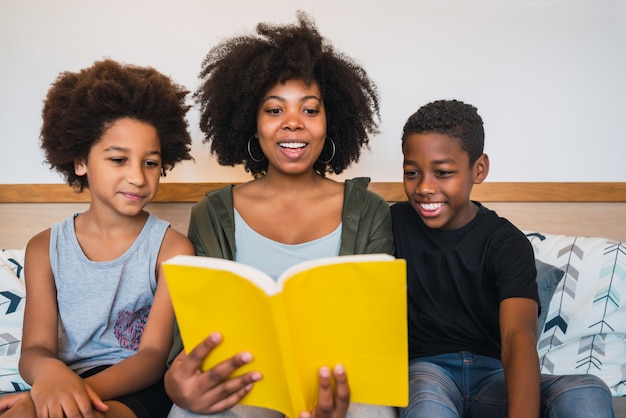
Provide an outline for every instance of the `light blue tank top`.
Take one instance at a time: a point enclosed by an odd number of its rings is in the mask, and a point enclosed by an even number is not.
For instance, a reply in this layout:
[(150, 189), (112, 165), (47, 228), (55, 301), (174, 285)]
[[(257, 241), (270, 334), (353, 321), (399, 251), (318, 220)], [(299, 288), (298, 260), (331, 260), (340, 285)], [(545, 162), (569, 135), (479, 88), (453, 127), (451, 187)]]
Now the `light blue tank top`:
[(309, 242), (294, 245), (284, 244), (267, 238), (253, 230), (244, 220), (236, 210), (234, 210), (235, 224), (235, 261), (254, 267), (264, 272), (276, 280), (283, 271), (300, 262), (326, 257), (338, 256), (341, 242), (342, 223), (330, 234)]
[(114, 364), (132, 355), (136, 352), (153, 299), (156, 288), (156, 263), (162, 241), (169, 224), (150, 215), (136, 240), (126, 252), (115, 260), (100, 262), (91, 261), (84, 254), (75, 235), (74, 222), (76, 214), (52, 226), (50, 240), (50, 261), (56, 286), (59, 317), (59, 358), (79, 374), (96, 366)]

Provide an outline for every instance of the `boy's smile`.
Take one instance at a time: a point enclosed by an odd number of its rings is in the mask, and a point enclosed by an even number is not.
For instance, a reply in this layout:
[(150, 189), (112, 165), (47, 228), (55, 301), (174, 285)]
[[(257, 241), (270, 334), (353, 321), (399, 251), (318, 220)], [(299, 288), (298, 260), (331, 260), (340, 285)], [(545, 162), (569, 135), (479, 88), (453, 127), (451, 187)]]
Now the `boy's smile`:
[(443, 229), (450, 230), (460, 228), (469, 222), (475, 215), (478, 207), (470, 201), (470, 195), (473, 184), (482, 183), (488, 172), (488, 157), (483, 153), (474, 164), (470, 166), (468, 153), (462, 148), (459, 140), (450, 136), (434, 132), (412, 133), (407, 136), (403, 144), (403, 151), (404, 157), (403, 168), (404, 172), (403, 181), (406, 194), (410, 203), (428, 227), (435, 229)]

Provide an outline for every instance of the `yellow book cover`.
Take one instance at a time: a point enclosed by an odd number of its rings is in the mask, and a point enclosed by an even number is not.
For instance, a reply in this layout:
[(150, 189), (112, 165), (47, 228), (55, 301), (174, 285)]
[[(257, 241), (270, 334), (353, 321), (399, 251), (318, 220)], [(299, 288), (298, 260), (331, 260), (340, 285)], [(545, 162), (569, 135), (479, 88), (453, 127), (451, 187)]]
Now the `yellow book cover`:
[(229, 260), (207, 257), (177, 256), (162, 264), (185, 349), (188, 353), (211, 333), (217, 331), (223, 335), (223, 341), (208, 357), (203, 365), (204, 371), (239, 352), (246, 351), (253, 353), (254, 361), (238, 370), (238, 374), (253, 370), (261, 372), (263, 377), (240, 403), (277, 410), (292, 418), (305, 410), (312, 410), (317, 400), (318, 371), (321, 366), (333, 367), (341, 363), (346, 369), (351, 392), (351, 402), (404, 407), (408, 402), (408, 358), (405, 261), (385, 254), (370, 254), (324, 258), (297, 264), (284, 272), (277, 281), (255, 268)]

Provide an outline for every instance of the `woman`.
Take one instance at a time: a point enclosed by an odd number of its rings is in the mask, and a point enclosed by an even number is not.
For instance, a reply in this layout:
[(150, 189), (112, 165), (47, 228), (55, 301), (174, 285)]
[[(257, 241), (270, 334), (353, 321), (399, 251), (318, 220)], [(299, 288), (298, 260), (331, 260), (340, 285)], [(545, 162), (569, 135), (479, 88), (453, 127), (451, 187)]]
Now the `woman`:
[[(213, 48), (206, 57), (201, 75), (203, 83), (195, 97), (201, 108), (201, 127), (221, 165), (242, 165), (255, 177), (252, 181), (211, 192), (192, 209), (189, 234), (198, 255), (227, 258), (261, 269), (275, 278), (287, 268), (301, 261), (321, 257), (365, 253), (394, 253), (388, 205), (380, 196), (366, 190), (369, 179), (361, 178), (342, 183), (326, 178), (325, 173), (340, 173), (358, 158), (370, 135), (376, 132), (379, 107), (376, 88), (363, 69), (346, 56), (336, 52), (320, 35), (312, 21), (300, 12), (297, 25), (257, 25), (257, 35), (234, 37)], [(255, 372), (225, 380), (236, 368), (252, 360), (250, 354), (242, 353), (204, 373), (198, 372), (202, 360), (220, 340), (221, 336), (213, 335), (187, 356), (179, 343), (174, 352), (179, 353), (166, 375), (166, 388), (175, 404), (169, 417), (196, 416), (187, 411), (203, 414), (214, 414), (232, 408), (262, 376)], [(327, 368), (320, 369), (318, 405), (313, 415), (317, 417), (372, 416), (393, 416), (391, 408), (358, 405), (349, 406), (348, 372), (338, 365), (332, 372)], [(277, 412), (237, 405), (221, 416), (281, 417)]]

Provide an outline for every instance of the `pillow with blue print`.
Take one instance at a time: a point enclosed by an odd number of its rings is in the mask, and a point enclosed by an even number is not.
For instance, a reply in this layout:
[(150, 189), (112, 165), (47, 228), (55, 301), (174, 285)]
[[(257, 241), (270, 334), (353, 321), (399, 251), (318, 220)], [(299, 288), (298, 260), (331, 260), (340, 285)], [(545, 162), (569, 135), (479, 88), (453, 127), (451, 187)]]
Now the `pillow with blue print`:
[(0, 250), (0, 395), (4, 393), (26, 390), (30, 388), (19, 374), (18, 365), (21, 348), (21, 344), (25, 298), (25, 289), (23, 273), (24, 253), (23, 248), (13, 250)]
[(537, 321), (537, 337), (538, 339), (543, 330), (547, 316), (551, 300), (559, 283), (563, 278), (565, 273), (562, 269), (535, 258), (535, 262), (537, 273), (537, 279), (536, 277), (540, 302), (540, 314)]

